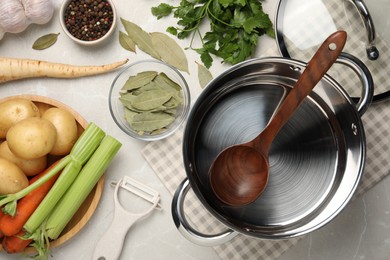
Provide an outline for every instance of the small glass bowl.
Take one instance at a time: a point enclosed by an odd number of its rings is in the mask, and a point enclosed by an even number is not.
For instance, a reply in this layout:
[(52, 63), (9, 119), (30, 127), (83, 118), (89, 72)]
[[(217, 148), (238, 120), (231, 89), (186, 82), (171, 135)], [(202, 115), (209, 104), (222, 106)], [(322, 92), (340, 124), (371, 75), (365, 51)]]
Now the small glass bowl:
[(113, 15), (113, 21), (111, 26), (107, 33), (105, 34), (101, 37), (95, 40), (88, 41), (86, 40), (79, 39), (71, 34), (66, 26), (65, 21), (65, 13), (66, 9), (72, 0), (64, 0), (61, 6), (59, 14), (60, 16), (60, 23), (63, 30), (68, 37), (75, 42), (82, 45), (90, 46), (97, 45), (103, 42), (113, 34), (116, 28), (117, 22), (117, 14), (115, 6), (112, 0), (104, 0), (109, 3), (112, 9)]
[[(109, 108), (113, 119), (120, 129), (131, 137), (141, 140), (148, 141), (156, 141), (167, 137), (173, 134), (183, 123), (187, 118), (190, 108), (190, 91), (186, 81), (182, 75), (177, 69), (166, 63), (155, 60), (143, 60), (131, 64), (121, 70), (112, 83), (109, 94)], [(125, 118), (124, 106), (119, 99), (120, 95), (120, 91), (129, 77), (145, 71), (154, 71), (160, 73), (164, 73), (181, 87), (181, 95), (184, 102), (178, 106), (175, 116), (175, 120), (162, 131), (154, 134), (145, 133), (141, 134), (131, 128)]]

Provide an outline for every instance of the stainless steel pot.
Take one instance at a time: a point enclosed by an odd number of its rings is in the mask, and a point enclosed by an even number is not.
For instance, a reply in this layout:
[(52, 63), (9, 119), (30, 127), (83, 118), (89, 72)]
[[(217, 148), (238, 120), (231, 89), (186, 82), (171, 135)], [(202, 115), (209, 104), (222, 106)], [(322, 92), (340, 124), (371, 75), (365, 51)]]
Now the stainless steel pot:
[[(223, 243), (239, 233), (259, 238), (272, 239), (283, 239), (299, 236), (320, 228), (333, 219), (345, 206), (351, 198), (363, 173), (365, 158), (365, 142), (364, 129), (360, 117), (366, 110), (372, 100), (373, 92), (373, 83), (370, 73), (363, 64), (349, 55), (344, 55), (338, 61), (352, 68), (358, 74), (363, 86), (362, 96), (357, 106), (339, 84), (327, 75), (317, 85), (277, 136), (270, 150), (270, 178), (264, 193), (253, 203), (240, 207), (230, 207), (220, 202), (212, 192), (208, 179), (208, 169), (219, 152), (228, 146), (251, 140), (264, 128), (285, 95), (297, 80), (306, 65), (302, 62), (284, 58), (275, 58), (253, 59), (234, 66), (213, 80), (203, 91), (192, 108), (184, 134), (183, 147), (184, 164), (188, 178), (184, 180), (175, 193), (172, 204), (173, 219), (178, 229), (187, 239), (201, 245), (214, 245)], [(190, 187), (209, 212), (230, 229), (224, 233), (213, 235), (205, 235), (193, 228), (185, 218), (183, 207), (186, 194)]]

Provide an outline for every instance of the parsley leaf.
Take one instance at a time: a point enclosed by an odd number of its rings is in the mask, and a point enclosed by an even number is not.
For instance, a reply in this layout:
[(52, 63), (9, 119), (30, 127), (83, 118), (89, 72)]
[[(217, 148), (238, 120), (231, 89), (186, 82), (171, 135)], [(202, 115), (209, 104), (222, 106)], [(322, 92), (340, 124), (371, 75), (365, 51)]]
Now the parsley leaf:
[[(167, 28), (167, 32), (177, 36), (180, 40), (191, 36), (191, 44), (190, 48), (197, 52), (206, 68), (211, 67), (213, 60), (212, 55), (222, 58), (225, 63), (236, 64), (252, 56), (257, 46), (259, 37), (265, 34), (274, 37), (275, 35), (272, 22), (262, 8), (262, 3), (258, 0), (181, 0), (179, 6), (174, 6), (164, 3), (152, 8), (152, 14), (159, 19), (173, 14), (173, 17), (177, 19), (177, 26), (171, 26)], [(210, 30), (204, 33), (200, 31), (199, 25), (207, 21), (210, 23)], [(196, 47), (192, 46), (195, 37), (201, 37), (202, 47)]]
[(151, 12), (152, 10), (152, 14), (158, 18), (156, 19), (161, 19), (163, 17), (167, 16), (171, 14), (174, 7), (168, 4), (164, 3), (163, 3), (156, 7), (152, 7)]

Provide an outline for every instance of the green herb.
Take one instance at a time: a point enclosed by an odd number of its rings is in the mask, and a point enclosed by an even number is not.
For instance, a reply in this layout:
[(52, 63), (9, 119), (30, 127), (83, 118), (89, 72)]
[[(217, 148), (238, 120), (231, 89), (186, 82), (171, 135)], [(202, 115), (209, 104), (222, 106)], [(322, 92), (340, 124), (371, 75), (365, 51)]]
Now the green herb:
[(59, 33), (55, 34), (53, 33), (51, 33), (40, 37), (33, 43), (32, 48), (36, 50), (41, 50), (46, 49), (53, 45), (57, 40), (59, 35)]
[[(152, 14), (160, 19), (173, 13), (173, 16), (178, 19), (176, 27), (172, 26), (167, 28), (167, 31), (181, 39), (192, 37), (190, 48), (198, 52), (204, 65), (208, 68), (212, 65), (213, 60), (212, 55), (222, 58), (224, 62), (235, 64), (251, 57), (255, 50), (258, 42), (258, 37), (265, 34), (274, 37), (273, 25), (267, 14), (263, 11), (261, 2), (257, 0), (181, 0), (179, 6), (174, 6), (164, 3), (152, 8)], [(210, 30), (204, 34), (200, 31), (200, 24), (208, 18), (210, 25)], [(193, 40), (197, 35), (201, 37), (202, 47), (196, 48), (192, 46)]]
[(164, 73), (159, 73), (152, 71), (146, 71), (130, 77), (125, 83), (121, 90), (119, 99), (124, 106), (124, 115), (125, 119), (131, 128), (140, 134), (147, 134), (152, 135), (161, 133), (167, 129), (165, 128), (175, 120), (176, 110), (183, 102), (181, 94), (182, 88)]

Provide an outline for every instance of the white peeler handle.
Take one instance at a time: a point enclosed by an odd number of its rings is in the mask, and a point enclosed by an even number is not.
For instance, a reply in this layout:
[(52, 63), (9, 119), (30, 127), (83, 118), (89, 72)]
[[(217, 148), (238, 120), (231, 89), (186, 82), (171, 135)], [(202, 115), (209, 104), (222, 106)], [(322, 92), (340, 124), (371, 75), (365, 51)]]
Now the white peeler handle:
[(97, 244), (93, 256), (93, 260), (115, 260), (119, 259), (122, 249), (126, 235), (131, 226), (139, 219), (143, 217), (142, 215), (138, 215), (130, 214), (126, 212), (120, 207), (115, 207), (114, 218), (110, 226), (105, 234), (101, 238)]
[(106, 232), (101, 238), (98, 242), (95, 248), (93, 255), (93, 260), (116, 260), (120, 257), (124, 242), (126, 236), (128, 231), (133, 224), (139, 220), (147, 216), (158, 206), (159, 198), (159, 194), (154, 191), (153, 204), (147, 211), (137, 214), (131, 213), (125, 210), (119, 202), (118, 193), (120, 187), (124, 188), (129, 191), (134, 192), (135, 191), (127, 189), (125, 184), (130, 181), (138, 188), (145, 190), (146, 188), (142, 186), (138, 183), (125, 176), (124, 178), (119, 181), (116, 185), (114, 193), (114, 216), (112, 222), (110, 226)]

